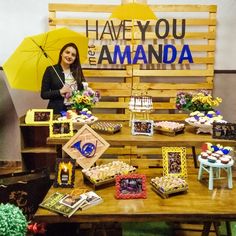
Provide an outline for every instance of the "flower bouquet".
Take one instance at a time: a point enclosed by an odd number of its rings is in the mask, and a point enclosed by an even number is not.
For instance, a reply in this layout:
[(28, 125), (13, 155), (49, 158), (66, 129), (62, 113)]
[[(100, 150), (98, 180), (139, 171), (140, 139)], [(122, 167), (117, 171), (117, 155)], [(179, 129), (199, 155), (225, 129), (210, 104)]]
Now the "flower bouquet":
[(211, 94), (207, 91), (201, 91), (197, 93), (185, 92), (180, 92), (177, 94), (176, 101), (176, 108), (179, 110), (190, 111), (194, 112), (195, 111), (212, 111), (216, 110), (212, 107), (217, 107), (222, 101), (222, 99), (218, 97), (217, 97), (214, 99)]
[(98, 91), (94, 91), (89, 87), (88, 87), (87, 83), (84, 83), (84, 90), (78, 91), (74, 91), (71, 98), (72, 102), (72, 109), (74, 109), (77, 111), (81, 111), (85, 108), (87, 108), (89, 110), (91, 110), (94, 105), (101, 99), (100, 94)]
[(218, 106), (222, 102), (222, 98), (217, 97), (214, 99), (211, 94), (207, 91), (203, 91), (203, 90), (196, 93), (186, 92), (180, 92), (177, 94), (176, 101), (176, 108), (179, 110), (187, 111), (191, 112), (188, 119), (186, 117), (185, 121), (190, 125), (196, 128), (197, 128), (197, 133), (212, 133), (212, 126), (213, 122), (219, 122), (224, 123), (226, 122), (223, 118), (219, 111), (217, 111), (213, 108)]

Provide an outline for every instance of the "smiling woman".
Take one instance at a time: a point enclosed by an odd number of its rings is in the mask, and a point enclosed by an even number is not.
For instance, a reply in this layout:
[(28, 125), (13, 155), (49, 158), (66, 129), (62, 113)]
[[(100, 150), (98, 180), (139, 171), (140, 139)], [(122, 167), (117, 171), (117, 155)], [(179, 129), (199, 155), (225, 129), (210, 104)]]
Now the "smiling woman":
[(72, 96), (72, 92), (78, 90), (82, 90), (83, 86), (82, 82), (85, 82), (85, 79), (82, 70), (79, 57), (79, 52), (77, 46), (73, 43), (69, 43), (64, 45), (59, 54), (59, 59), (57, 65), (47, 67), (43, 76), (41, 91), (41, 97), (44, 99), (49, 99), (48, 108), (53, 109), (54, 113), (57, 114), (66, 109), (71, 105), (67, 100)]

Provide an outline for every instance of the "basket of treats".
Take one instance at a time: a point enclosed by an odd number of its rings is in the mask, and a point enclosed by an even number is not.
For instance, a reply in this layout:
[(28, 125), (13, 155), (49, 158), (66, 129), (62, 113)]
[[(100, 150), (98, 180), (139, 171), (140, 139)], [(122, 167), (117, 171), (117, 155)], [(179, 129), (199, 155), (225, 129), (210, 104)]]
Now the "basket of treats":
[(101, 121), (97, 122), (91, 125), (91, 128), (97, 132), (110, 134), (114, 134), (120, 131), (122, 127), (122, 124), (109, 122), (104, 121)]
[(82, 172), (84, 178), (84, 182), (90, 185), (95, 189), (113, 185), (115, 184), (115, 177), (118, 175), (128, 174), (133, 172), (137, 169), (136, 168), (121, 161), (114, 161), (107, 164), (104, 164), (89, 168), (90, 169), (83, 169)]
[(178, 193), (182, 193), (187, 191), (188, 189), (188, 185), (186, 181), (185, 180), (178, 177), (172, 176), (164, 176), (162, 177), (158, 177), (152, 178), (150, 183), (152, 187), (153, 190), (162, 197), (164, 198), (168, 198), (171, 194)]
[(163, 121), (159, 121), (161, 122), (155, 122), (154, 125), (154, 130), (158, 133), (171, 136), (175, 136), (177, 134), (183, 133), (184, 131), (185, 125), (181, 123), (175, 122)]

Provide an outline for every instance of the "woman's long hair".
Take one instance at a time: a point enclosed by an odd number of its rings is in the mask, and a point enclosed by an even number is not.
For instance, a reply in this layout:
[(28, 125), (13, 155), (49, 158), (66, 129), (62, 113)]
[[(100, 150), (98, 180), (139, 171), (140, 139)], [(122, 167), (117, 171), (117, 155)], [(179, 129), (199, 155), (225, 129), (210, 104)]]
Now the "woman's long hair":
[(75, 60), (70, 66), (70, 68), (72, 72), (72, 74), (77, 83), (78, 89), (79, 90), (81, 90), (83, 87), (82, 82), (85, 81), (85, 80), (82, 69), (79, 56), (79, 52), (77, 46), (73, 43), (69, 43), (65, 45), (64, 45), (60, 51), (59, 56), (58, 64), (60, 64), (62, 59), (62, 53), (69, 47), (73, 47), (76, 51), (76, 56)]

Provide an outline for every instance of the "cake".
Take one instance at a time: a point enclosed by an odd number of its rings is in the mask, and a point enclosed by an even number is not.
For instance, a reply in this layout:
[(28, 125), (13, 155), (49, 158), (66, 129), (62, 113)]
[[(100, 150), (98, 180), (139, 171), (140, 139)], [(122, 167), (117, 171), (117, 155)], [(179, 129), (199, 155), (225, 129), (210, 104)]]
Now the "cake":
[(152, 110), (153, 108), (152, 97), (150, 96), (131, 96), (129, 104), (129, 109), (132, 111), (145, 111)]

